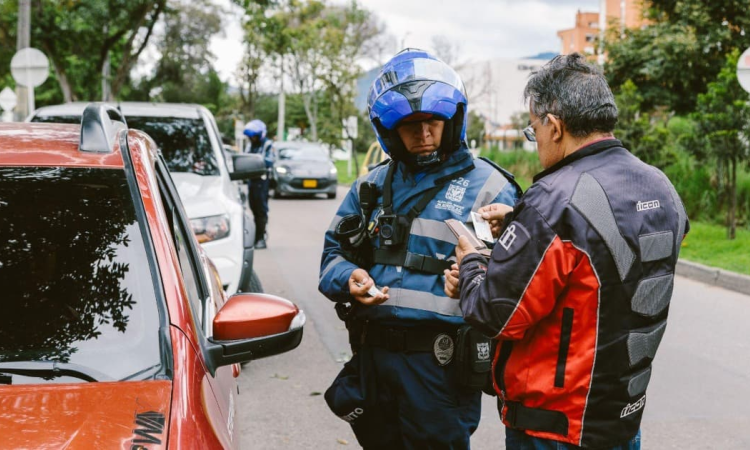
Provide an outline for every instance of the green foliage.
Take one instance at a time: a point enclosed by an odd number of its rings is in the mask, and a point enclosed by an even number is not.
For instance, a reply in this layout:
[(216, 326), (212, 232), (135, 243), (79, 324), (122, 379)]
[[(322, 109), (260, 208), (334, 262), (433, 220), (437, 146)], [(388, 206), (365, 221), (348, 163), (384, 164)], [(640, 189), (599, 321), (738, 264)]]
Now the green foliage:
[(482, 152), (482, 156), (487, 157), (514, 175), (516, 180), (524, 191), (532, 184), (534, 176), (543, 170), (537, 152), (519, 149), (510, 151), (498, 151), (496, 148), (491, 150)]
[(652, 0), (644, 13), (649, 22), (643, 29), (627, 29), (624, 37), (619, 35), (619, 26), (609, 27), (613, 30), (605, 39), (605, 46), (608, 56), (605, 72), (611, 86), (620, 86), (632, 79), (642, 96), (644, 110), (650, 110), (657, 106), (663, 106), (680, 114), (690, 113), (696, 104), (698, 94), (705, 92), (710, 81), (715, 79), (723, 66), (726, 56), (733, 51), (750, 47), (750, 10), (746, 0)]
[(736, 240), (727, 240), (724, 226), (691, 220), (690, 230), (681, 248), (680, 257), (691, 261), (740, 273), (750, 276), (750, 253), (748, 249), (750, 245), (750, 230), (745, 229), (737, 230)]
[(470, 146), (472, 140), (475, 141), (477, 146), (482, 146), (484, 133), (484, 121), (479, 115), (472, 111), (469, 111), (467, 129), (466, 133), (467, 137), (467, 140)]
[(213, 66), (215, 58), (209, 47), (211, 37), (219, 33), (223, 27), (219, 9), (209, 0), (192, 1), (170, 0), (167, 12), (164, 16), (164, 30), (156, 46), (161, 56), (151, 74), (138, 82), (131, 91), (125, 94), (124, 98), (131, 100), (203, 104), (215, 114), (230, 103), (226, 93), (227, 84), (221, 81)]
[[(38, 105), (43, 105), (47, 101), (95, 100), (101, 98), (102, 69), (108, 58), (112, 69), (110, 81), (112, 91), (116, 96), (122, 87), (128, 84), (130, 72), (151, 36), (154, 26), (166, 7), (166, 0), (105, 0), (75, 1), (40, 0), (32, 2), (31, 46), (40, 49), (48, 56), (55, 76), (37, 89)], [(18, 1), (2, 2), (0, 18), (0, 63), (10, 59), (16, 48)], [(0, 79), (6, 79), (8, 65), (3, 64), (0, 70)]]
[(258, 96), (256, 83), (264, 61), (270, 64), (279, 81), (288, 80), (285, 90), (300, 96), (307, 122), (303, 128), (310, 140), (319, 140), (336, 145), (341, 141), (341, 123), (344, 118), (357, 114), (353, 101), (356, 80), (360, 75), (360, 69), (356, 62), (361, 57), (366, 45), (380, 30), (375, 25), (369, 12), (361, 8), (356, 1), (344, 6), (330, 5), (323, 1), (313, 0), (306, 1), (289, 0), (276, 2), (274, 8), (270, 10), (251, 4), (246, 7), (247, 15), (245, 26), (247, 32), (246, 53), (242, 69), (243, 87), (241, 91), (244, 111), (249, 114), (255, 113)]

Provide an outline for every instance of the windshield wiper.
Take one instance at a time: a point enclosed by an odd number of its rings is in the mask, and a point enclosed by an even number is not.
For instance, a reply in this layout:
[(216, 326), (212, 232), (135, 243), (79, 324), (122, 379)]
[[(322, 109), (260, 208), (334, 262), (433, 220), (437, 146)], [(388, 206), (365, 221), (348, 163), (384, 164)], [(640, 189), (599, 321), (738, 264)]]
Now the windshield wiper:
[(63, 363), (55, 361), (26, 361), (22, 362), (0, 362), (0, 373), (5, 374), (12, 374), (30, 377), (38, 377), (42, 378), (68, 376), (91, 382), (108, 381), (114, 381), (111, 377), (103, 373), (81, 365), (70, 363)]

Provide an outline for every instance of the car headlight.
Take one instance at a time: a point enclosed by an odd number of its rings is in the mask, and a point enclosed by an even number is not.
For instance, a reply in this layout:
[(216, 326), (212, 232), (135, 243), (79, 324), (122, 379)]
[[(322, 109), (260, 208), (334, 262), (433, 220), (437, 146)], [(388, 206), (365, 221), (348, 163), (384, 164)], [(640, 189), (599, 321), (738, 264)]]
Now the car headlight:
[(193, 231), (197, 238), (199, 243), (204, 243), (224, 238), (228, 236), (230, 231), (230, 223), (228, 215), (215, 215), (217, 216), (212, 216), (190, 219), (190, 224)]
[(331, 167), (330, 171), (329, 172), (330, 175), (337, 175), (337, 171), (336, 167)]
[(283, 166), (278, 166), (280, 167), (276, 167), (276, 169), (277, 173), (282, 174), (286, 174), (289, 172), (288, 168)]

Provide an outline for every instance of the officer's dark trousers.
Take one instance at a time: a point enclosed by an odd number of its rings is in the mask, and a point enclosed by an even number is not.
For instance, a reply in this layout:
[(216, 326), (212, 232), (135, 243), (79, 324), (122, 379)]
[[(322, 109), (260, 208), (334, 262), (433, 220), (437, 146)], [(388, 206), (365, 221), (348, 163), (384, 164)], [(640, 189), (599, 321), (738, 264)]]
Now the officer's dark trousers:
[(390, 351), (379, 347), (371, 347), (374, 366), (372, 375), (377, 377), (377, 403), (383, 426), (379, 433), (365, 433), (354, 427), (355, 433), (364, 449), (469, 449), (469, 437), (477, 428), (481, 414), (481, 391), (463, 392), (456, 386), (451, 364), (440, 367), (432, 353), (424, 352), (403, 353)]
[(248, 182), (248, 193), (249, 205), (254, 217), (256, 227), (255, 242), (264, 239), (265, 232), (268, 219), (268, 207), (269, 179), (263, 180), (252, 180)]

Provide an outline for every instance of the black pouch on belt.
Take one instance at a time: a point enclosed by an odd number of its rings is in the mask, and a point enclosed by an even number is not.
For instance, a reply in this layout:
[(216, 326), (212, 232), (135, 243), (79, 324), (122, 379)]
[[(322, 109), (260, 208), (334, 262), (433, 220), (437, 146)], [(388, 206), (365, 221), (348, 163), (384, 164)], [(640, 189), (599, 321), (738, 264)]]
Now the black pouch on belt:
[(468, 325), (465, 325), (459, 328), (457, 336), (456, 352), (456, 359), (454, 363), (454, 367), (457, 383), (462, 387), (468, 390), (479, 390), (485, 388), (490, 379), (492, 360), (492, 340)]

